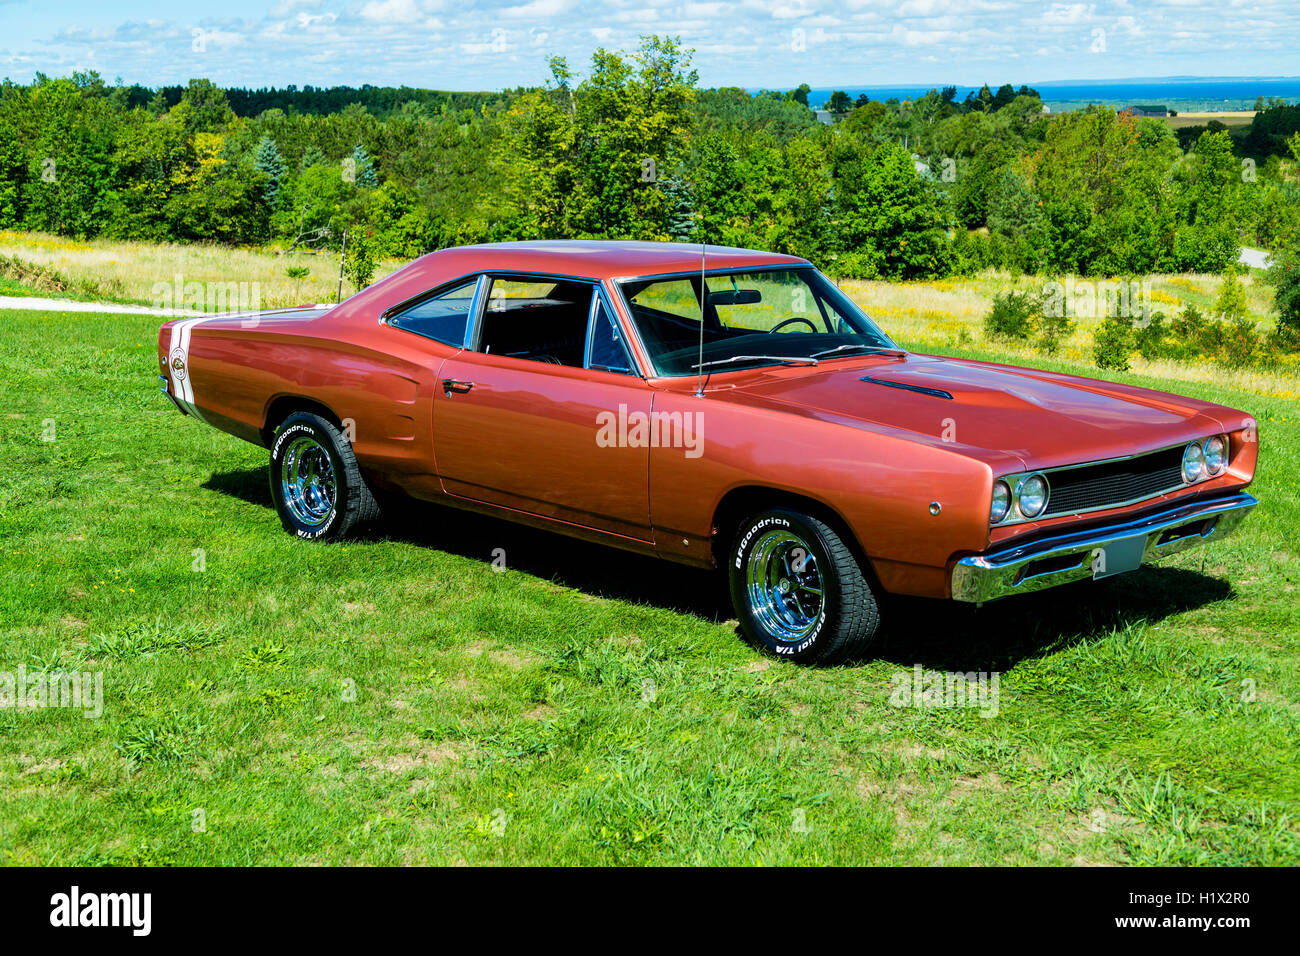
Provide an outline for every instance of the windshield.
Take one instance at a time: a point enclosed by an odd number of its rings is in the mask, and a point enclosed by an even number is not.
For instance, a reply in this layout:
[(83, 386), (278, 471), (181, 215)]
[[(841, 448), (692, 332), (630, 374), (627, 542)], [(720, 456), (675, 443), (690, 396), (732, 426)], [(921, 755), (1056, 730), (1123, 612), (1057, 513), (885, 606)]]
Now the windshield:
[(628, 308), (659, 375), (670, 376), (697, 374), (701, 367), (700, 340), (702, 310), (704, 338), (702, 362), (705, 371), (820, 360), (897, 349), (890, 339), (825, 277), (811, 267), (732, 273), (707, 273), (704, 278), (704, 303), (701, 307), (701, 276), (697, 274), (622, 281), (620, 287)]

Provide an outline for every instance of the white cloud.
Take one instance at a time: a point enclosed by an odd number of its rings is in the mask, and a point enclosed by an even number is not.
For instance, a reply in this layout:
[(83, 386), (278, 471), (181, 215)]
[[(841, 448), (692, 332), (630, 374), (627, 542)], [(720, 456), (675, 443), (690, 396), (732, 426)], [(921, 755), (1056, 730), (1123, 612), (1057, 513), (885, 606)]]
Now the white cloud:
[(569, 11), (576, 5), (576, 0), (531, 0), (531, 2), (521, 5), (508, 7), (499, 11), (497, 15), (511, 19), (539, 19), (556, 17)]
[(371, 0), (360, 9), (361, 17), (379, 23), (412, 23), (420, 18), (421, 12), (415, 0)]
[(1041, 18), (1044, 23), (1063, 24), (1077, 24), (1092, 19), (1095, 9), (1094, 5), (1086, 5), (1081, 3), (1069, 4), (1054, 3), (1047, 12), (1043, 14)]

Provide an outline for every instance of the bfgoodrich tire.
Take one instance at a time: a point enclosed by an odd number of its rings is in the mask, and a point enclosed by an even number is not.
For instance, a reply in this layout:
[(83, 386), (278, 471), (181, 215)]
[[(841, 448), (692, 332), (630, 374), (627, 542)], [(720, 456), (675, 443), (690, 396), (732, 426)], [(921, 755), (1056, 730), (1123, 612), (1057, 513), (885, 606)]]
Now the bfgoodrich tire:
[(284, 529), (306, 540), (330, 541), (346, 537), (379, 517), (379, 508), (362, 475), (351, 446), (339, 429), (326, 419), (312, 413), (300, 412), (290, 416), (278, 427), (272, 444), (269, 474), (273, 499)]
[(854, 555), (834, 528), (817, 518), (791, 509), (778, 508), (756, 514), (741, 524), (730, 551), (728, 571), (732, 601), (742, 630), (750, 640), (774, 653), (803, 664), (827, 665), (863, 655), (877, 634), (880, 616), (876, 597)]

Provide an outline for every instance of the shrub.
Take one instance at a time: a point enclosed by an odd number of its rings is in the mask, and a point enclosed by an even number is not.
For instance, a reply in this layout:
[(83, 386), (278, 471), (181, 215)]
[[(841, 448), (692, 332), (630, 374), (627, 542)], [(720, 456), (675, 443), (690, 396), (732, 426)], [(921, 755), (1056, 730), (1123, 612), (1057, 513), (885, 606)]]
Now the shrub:
[(1124, 371), (1130, 368), (1131, 355), (1136, 346), (1136, 337), (1131, 317), (1119, 315), (1106, 317), (1093, 337), (1093, 359), (1098, 368)]
[(1289, 338), (1281, 326), (1268, 336), (1241, 315), (1220, 319), (1207, 316), (1194, 306), (1188, 305), (1171, 323), (1167, 337), (1162, 336), (1160, 343), (1144, 351), (1139, 332), (1139, 349), (1145, 357), (1157, 357), (1185, 360), (1201, 356), (1221, 364), (1237, 366), (1246, 365), (1270, 366), (1277, 363), (1280, 352), (1294, 348), (1295, 340)]
[(1206, 339), (1209, 321), (1200, 310), (1189, 303), (1171, 324), (1169, 340), (1165, 345), (1164, 357), (1179, 359), (1188, 359), (1197, 353)]
[(1237, 276), (1237, 270), (1235, 266), (1229, 266), (1225, 271), (1218, 296), (1215, 303), (1214, 310), (1217, 314), (1227, 319), (1244, 318), (1248, 311), (1248, 304), (1245, 292), (1240, 283)]
[(1042, 314), (1039, 319), (1036, 344), (1039, 349), (1050, 354), (1056, 352), (1059, 348), (1061, 341), (1068, 336), (1074, 327), (1074, 323), (1064, 314), (1058, 315)]
[(1138, 353), (1148, 361), (1169, 357), (1169, 344), (1167, 340), (1169, 329), (1165, 315), (1161, 312), (1157, 311), (1150, 314), (1146, 321), (1137, 325), (1135, 332), (1135, 343)]
[(987, 337), (1026, 342), (1034, 332), (1042, 313), (1042, 299), (1034, 293), (1027, 291), (1021, 292), (1012, 291), (995, 295), (991, 309), (984, 319), (984, 330)]
[(68, 292), (72, 286), (71, 282), (56, 270), (49, 267), (28, 263), (20, 258), (0, 255), (0, 278), (8, 279), (28, 288), (42, 292)]
[(1044, 309), (1044, 301), (1041, 294), (1030, 291), (1012, 291), (994, 295), (992, 307), (984, 320), (984, 331), (987, 338), (1023, 344), (1032, 344), (1035, 348), (1048, 353), (1057, 352), (1061, 342), (1074, 329), (1074, 323), (1064, 314), (1047, 314)]

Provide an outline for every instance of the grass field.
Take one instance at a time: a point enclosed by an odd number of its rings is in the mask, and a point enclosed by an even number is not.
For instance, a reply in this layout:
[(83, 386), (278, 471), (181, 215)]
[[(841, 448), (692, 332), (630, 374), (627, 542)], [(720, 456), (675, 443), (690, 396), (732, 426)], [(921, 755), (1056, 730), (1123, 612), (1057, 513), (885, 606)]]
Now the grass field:
[(1242, 128), (1250, 126), (1255, 115), (1254, 109), (1247, 111), (1217, 111), (1181, 112), (1176, 116), (1167, 117), (1168, 124), (1174, 129), (1179, 129), (1191, 126), (1205, 125), (1212, 120), (1216, 120), (1231, 129)]
[[(111, 240), (84, 240), (43, 234), (0, 230), (0, 257), (13, 257), (29, 265), (56, 271), (84, 299), (176, 307), (180, 302), (158, 302), (160, 288), (174, 289), (177, 282), (207, 285), (230, 282), (247, 283), (249, 295), (256, 294), (256, 306), (264, 309), (336, 301), (339, 290), (339, 254), (238, 248), (209, 244), (152, 243)], [(11, 278), (8, 291), (0, 284), (0, 294), (50, 295), (48, 282), (27, 282), (21, 286)], [(403, 263), (385, 262), (376, 267), (375, 282)], [(300, 280), (288, 277), (289, 268), (307, 268), (308, 274)], [(345, 280), (342, 295), (348, 296), (356, 290)]]
[[(62, 708), (0, 709), (0, 861), (19, 864), (611, 863), (1300, 864), (1300, 666), (1300, 503), (1300, 401), (1213, 380), (1179, 382), (1177, 390), (1247, 408), (1259, 418), (1262, 464), (1254, 490), (1263, 502), (1237, 537), (1098, 587), (1081, 586), (975, 610), (922, 601), (891, 601), (875, 661), (815, 671), (768, 658), (743, 644), (714, 577), (423, 505), (371, 540), (340, 546), (308, 546), (283, 534), (269, 503), (264, 452), (177, 414), (157, 392), (154, 318), (0, 311), (0, 672), (102, 672), (103, 716)], [(999, 673), (999, 712), (891, 706), (893, 683), (918, 668)]]

